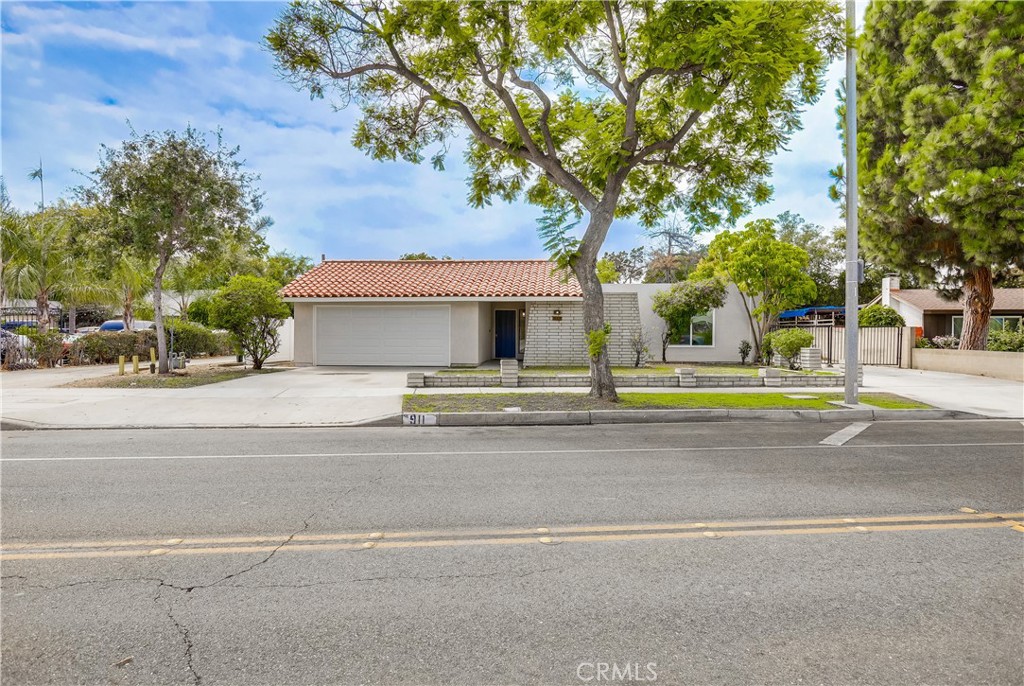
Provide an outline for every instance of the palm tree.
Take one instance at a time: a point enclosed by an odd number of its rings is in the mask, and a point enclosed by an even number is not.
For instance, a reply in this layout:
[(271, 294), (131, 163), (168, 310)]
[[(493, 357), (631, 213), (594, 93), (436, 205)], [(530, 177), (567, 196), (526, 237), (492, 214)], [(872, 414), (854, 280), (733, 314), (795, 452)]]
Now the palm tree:
[(134, 305), (153, 290), (153, 276), (155, 265), (153, 259), (145, 259), (125, 253), (121, 255), (116, 261), (111, 272), (111, 276), (106, 285), (107, 300), (121, 310), (126, 332), (132, 330), (134, 325)]
[(63, 284), (71, 282), (78, 265), (67, 244), (68, 232), (67, 218), (61, 208), (46, 210), (5, 222), (2, 227), (3, 236), (2, 243), (7, 261), (2, 271), (5, 289), (14, 296), (35, 300), (39, 332), (44, 333), (51, 327), (50, 301), (60, 290)]

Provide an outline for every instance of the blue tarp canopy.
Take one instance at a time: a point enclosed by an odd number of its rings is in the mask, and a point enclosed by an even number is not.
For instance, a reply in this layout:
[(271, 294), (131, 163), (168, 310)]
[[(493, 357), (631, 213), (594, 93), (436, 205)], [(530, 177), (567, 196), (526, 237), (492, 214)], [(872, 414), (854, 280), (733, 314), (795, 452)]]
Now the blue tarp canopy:
[(808, 307), (783, 311), (779, 316), (779, 319), (797, 318), (807, 316), (813, 313), (840, 312), (846, 309), (842, 306), (812, 306)]

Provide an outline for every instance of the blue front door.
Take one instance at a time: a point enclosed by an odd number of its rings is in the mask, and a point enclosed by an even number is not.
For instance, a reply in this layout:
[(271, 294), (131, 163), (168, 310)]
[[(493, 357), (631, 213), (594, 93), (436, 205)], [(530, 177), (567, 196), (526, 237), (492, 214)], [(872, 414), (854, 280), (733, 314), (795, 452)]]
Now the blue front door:
[(513, 310), (495, 310), (495, 356), (498, 358), (516, 358), (516, 312)]

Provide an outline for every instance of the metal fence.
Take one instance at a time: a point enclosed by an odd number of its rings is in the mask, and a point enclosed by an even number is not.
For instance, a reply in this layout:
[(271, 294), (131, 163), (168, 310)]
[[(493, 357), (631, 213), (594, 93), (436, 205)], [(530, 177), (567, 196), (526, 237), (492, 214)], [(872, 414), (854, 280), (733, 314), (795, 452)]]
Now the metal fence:
[[(858, 358), (860, 364), (900, 366), (902, 362), (903, 339), (904, 333), (903, 327), (871, 327), (859, 329), (858, 340)], [(815, 326), (813, 327), (800, 327), (812, 333), (814, 340), (813, 346), (822, 350), (822, 362), (829, 365), (842, 364), (845, 358), (845, 327), (825, 326)]]

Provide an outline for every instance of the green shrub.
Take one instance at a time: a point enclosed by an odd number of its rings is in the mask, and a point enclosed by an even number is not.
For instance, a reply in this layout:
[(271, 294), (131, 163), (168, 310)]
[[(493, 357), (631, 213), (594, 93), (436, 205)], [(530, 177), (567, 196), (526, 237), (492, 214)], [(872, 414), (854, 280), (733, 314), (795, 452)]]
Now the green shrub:
[(29, 346), (28, 355), (39, 362), (40, 366), (55, 367), (64, 356), (64, 334), (58, 329), (51, 329), (42, 334), (36, 327), (23, 326), (17, 329), (17, 333), (26, 336), (29, 340)]
[(752, 345), (748, 340), (744, 339), (739, 343), (738, 351), (741, 357), (741, 364), (745, 365), (750, 354), (752, 349)]
[(905, 321), (901, 315), (892, 308), (881, 304), (877, 304), (866, 307), (858, 312), (858, 325), (865, 328), (878, 327), (905, 326)]
[(197, 323), (181, 321), (175, 318), (169, 318), (164, 322), (169, 344), (170, 344), (170, 331), (174, 331), (173, 352), (178, 353), (183, 353), (190, 358), (203, 354), (216, 355), (220, 349), (220, 345), (216, 336), (212, 331)]
[(95, 364), (104, 364), (117, 361), (119, 354), (128, 357), (135, 353), (136, 334), (128, 332), (109, 332), (103, 331), (87, 334), (76, 341), (73, 347), (73, 355), (84, 363)]
[(987, 350), (994, 351), (1024, 352), (1024, 329), (1020, 330), (1003, 329), (999, 330), (990, 330), (988, 338)]
[(774, 353), (774, 349), (772, 345), (772, 331), (763, 336), (761, 346), (761, 364), (768, 366), (771, 366)]
[(210, 326), (210, 316), (212, 305), (212, 299), (208, 296), (202, 296), (197, 298), (189, 304), (187, 311), (189, 321), (206, 326)]
[(231, 331), (233, 341), (252, 359), (254, 369), (261, 369), (264, 361), (276, 352), (280, 345), (278, 329), (290, 313), (288, 306), (281, 299), (277, 292), (279, 286), (272, 281), (256, 277), (241, 275), (234, 277), (218, 291), (213, 301), (211, 320), (215, 326)]
[(778, 354), (786, 360), (790, 368), (795, 368), (801, 348), (810, 347), (813, 343), (814, 337), (811, 332), (799, 328), (778, 329), (770, 334), (771, 347), (774, 352)]

